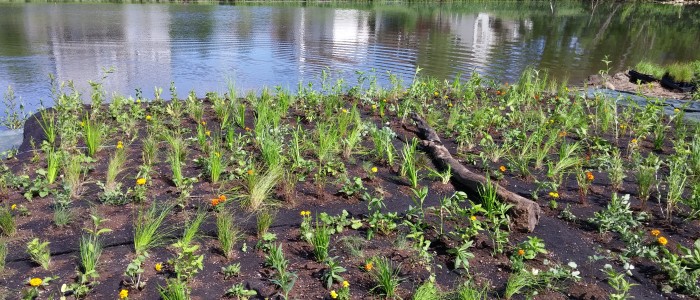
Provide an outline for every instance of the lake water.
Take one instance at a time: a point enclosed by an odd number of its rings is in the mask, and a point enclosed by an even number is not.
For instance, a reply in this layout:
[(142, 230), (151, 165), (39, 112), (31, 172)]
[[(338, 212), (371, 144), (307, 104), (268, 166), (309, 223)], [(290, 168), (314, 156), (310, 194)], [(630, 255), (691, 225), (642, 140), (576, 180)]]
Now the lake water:
[[(0, 3), (0, 88), (12, 87), (30, 109), (35, 109), (40, 100), (52, 104), (48, 73), (55, 74), (59, 80), (73, 80), (80, 90), (88, 95), (90, 80), (103, 82), (106, 90), (132, 96), (139, 87), (151, 98), (155, 86), (162, 87), (167, 99), (170, 82), (174, 82), (180, 96), (193, 89), (200, 95), (208, 91), (225, 91), (227, 80), (234, 80), (239, 90), (257, 90), (264, 86), (281, 86), (295, 90), (298, 83), (317, 80), (324, 69), (344, 78), (349, 85), (356, 82), (356, 71), (368, 72), (375, 69), (381, 83), (387, 83), (386, 72), (391, 71), (409, 83), (419, 65), (421, 74), (450, 79), (460, 73), (467, 77), (473, 70), (501, 81), (514, 81), (528, 65), (549, 70), (550, 76), (577, 84), (587, 76), (607, 67), (602, 61), (607, 55), (611, 71), (623, 70), (644, 58), (661, 63), (700, 59), (700, 8), (649, 4), (591, 3), (587, 1), (557, 2), (552, 6), (549, 2), (495, 2), (447, 5), (425, 4), (386, 5), (378, 4), (354, 5), (280, 5), (272, 6), (203, 4), (106, 4)], [(114, 72), (101, 80), (105, 68), (114, 68)]]

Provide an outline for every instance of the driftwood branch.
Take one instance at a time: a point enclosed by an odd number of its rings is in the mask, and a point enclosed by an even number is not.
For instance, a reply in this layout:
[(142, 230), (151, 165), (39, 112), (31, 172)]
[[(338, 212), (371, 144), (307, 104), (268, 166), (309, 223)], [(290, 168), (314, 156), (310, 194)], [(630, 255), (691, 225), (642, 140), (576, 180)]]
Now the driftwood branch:
[[(444, 168), (451, 167), (452, 179), (459, 184), (463, 186), (473, 193), (478, 193), (479, 190), (487, 181), (485, 177), (470, 171), (449, 153), (448, 149), (444, 147), (437, 133), (417, 114), (413, 113), (411, 117), (414, 121), (418, 129), (418, 134), (422, 141), (422, 146), (424, 146), (433, 160)], [(510, 211), (513, 221), (516, 226), (522, 229), (526, 229), (531, 232), (538, 223), (541, 211), (539, 205), (535, 202), (508, 190), (493, 182), (496, 188), (496, 193), (500, 200), (514, 205)]]

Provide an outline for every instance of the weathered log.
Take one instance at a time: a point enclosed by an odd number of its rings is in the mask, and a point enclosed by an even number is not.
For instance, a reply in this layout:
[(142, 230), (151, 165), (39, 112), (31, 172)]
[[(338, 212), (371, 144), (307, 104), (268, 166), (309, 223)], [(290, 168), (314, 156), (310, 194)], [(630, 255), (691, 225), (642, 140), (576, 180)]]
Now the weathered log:
[[(426, 148), (433, 160), (444, 168), (450, 167), (453, 180), (473, 193), (478, 193), (479, 190), (488, 180), (483, 176), (470, 171), (456, 159), (451, 155), (448, 149), (444, 147), (437, 133), (430, 127), (428, 123), (413, 112), (412, 117), (419, 131), (418, 134), (421, 139), (422, 146)], [(495, 186), (498, 199), (514, 205), (510, 212), (513, 222), (517, 227), (532, 232), (539, 221), (541, 210), (537, 203), (508, 190), (497, 184), (492, 182)]]

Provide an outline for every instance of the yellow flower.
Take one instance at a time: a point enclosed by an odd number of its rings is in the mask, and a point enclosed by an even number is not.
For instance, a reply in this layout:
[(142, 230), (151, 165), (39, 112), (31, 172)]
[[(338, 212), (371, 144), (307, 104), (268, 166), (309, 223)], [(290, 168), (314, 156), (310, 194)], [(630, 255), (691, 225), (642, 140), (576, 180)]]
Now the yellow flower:
[(376, 167), (372, 167), (371, 170), (372, 173), (377, 173), (378, 172), (378, 168)]
[(471, 221), (476, 221), (477, 219), (477, 217), (472, 215), (470, 218)]
[(523, 249), (519, 249), (518, 251), (518, 255), (520, 256), (524, 256), (525, 255), (525, 251)]
[(550, 192), (549, 191), (549, 196), (553, 198), (559, 198), (559, 196), (558, 192), (554, 191)]
[(342, 285), (344, 288), (348, 288), (350, 285), (348, 281), (344, 281), (343, 280)]
[(211, 134), (211, 131), (207, 130), (206, 132), (205, 130), (205, 135), (208, 136), (212, 135)]
[(655, 236), (655, 237), (660, 235), (660, 231), (656, 229), (652, 230), (651, 231), (651, 235)]
[(681, 111), (677, 108), (675, 108), (674, 111), (674, 113), (678, 113)]
[(450, 102), (448, 102), (447, 106), (449, 107), (453, 107), (453, 104)]
[(332, 299), (336, 299), (338, 296), (338, 295), (335, 290), (333, 290), (330, 292), (330, 296)]
[(371, 262), (369, 262), (365, 264), (364, 269), (367, 271), (371, 271), (373, 268), (373, 263)]
[(502, 165), (499, 167), (499, 169), (501, 172), (505, 172), (506, 171), (506, 167)]
[(116, 147), (118, 149), (122, 149), (123, 147), (123, 143), (122, 141), (118, 141)]
[(125, 299), (128, 298), (128, 290), (124, 289), (122, 289), (119, 294), (119, 298), (121, 299)]
[(374, 104), (371, 106), (373, 110), (376, 110), (377, 109), (377, 105), (375, 104)]
[(438, 96), (439, 94), (436, 90), (434, 93), (434, 96)]
[(348, 111), (349, 110), (345, 109), (340, 110), (343, 112), (341, 113), (348, 113)]
[(625, 124), (621, 124), (620, 127), (620, 129), (624, 130), (626, 127), (626, 125)]
[(247, 171), (248, 176), (249, 175), (253, 175), (254, 174), (254, 170), (250, 169)]
[(152, 118), (152, 116), (150, 115), (146, 115), (145, 119), (148, 121), (150, 121)]
[(42, 279), (38, 278), (31, 278), (29, 282), (29, 283), (32, 287), (36, 287), (40, 286), (43, 282)]
[(15, 210), (17, 207), (17, 205), (16, 204), (12, 204), (11, 206), (11, 210)]
[(138, 185), (142, 185), (146, 184), (146, 179), (144, 178), (139, 178), (136, 180), (136, 184)]
[(205, 126), (207, 124), (205, 123), (207, 122), (203, 121), (202, 120), (201, 125)]
[(162, 269), (162, 263), (156, 263), (154, 267), (155, 271), (160, 272)]
[(217, 157), (220, 157), (221, 156), (220, 152), (216, 152), (213, 154)]
[(638, 142), (636, 138), (633, 138), (631, 141), (632, 144), (637, 144), (637, 142)]
[(658, 238), (657, 241), (660, 245), (665, 246), (668, 242), (668, 240), (664, 237), (662, 236)]

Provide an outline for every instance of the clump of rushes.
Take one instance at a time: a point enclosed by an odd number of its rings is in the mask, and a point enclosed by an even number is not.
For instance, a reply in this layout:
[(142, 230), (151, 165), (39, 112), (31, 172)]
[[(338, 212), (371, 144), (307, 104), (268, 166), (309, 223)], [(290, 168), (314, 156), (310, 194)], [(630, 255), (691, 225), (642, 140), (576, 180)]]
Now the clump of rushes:
[(157, 160), (157, 140), (153, 134), (149, 134), (143, 139), (142, 146), (142, 158), (145, 165), (153, 165)]
[(209, 151), (209, 155), (207, 160), (208, 164), (208, 171), (211, 183), (217, 183), (219, 180), (224, 168), (225, 168), (224, 160), (222, 156), (222, 149), (220, 145), (219, 138), (215, 137), (212, 142)]
[(38, 121), (44, 133), (46, 140), (51, 147), (55, 146), (55, 142), (57, 134), (56, 123), (56, 112), (52, 109), (42, 109), (40, 112), (41, 117)]
[(16, 232), (16, 226), (14, 218), (10, 208), (6, 205), (1, 207), (0, 208), (0, 230), (2, 234), (9, 237), (13, 236)]
[(193, 218), (186, 222), (181, 240), (184, 245), (190, 245), (197, 235), (198, 232), (201, 225), (207, 216), (207, 212), (204, 210), (199, 210)]
[(669, 174), (667, 178), (668, 186), (668, 190), (666, 200), (667, 206), (666, 213), (667, 213), (666, 217), (670, 222), (674, 210), (678, 202), (682, 200), (681, 198), (684, 190), (687, 177), (684, 157), (676, 157), (670, 159), (669, 166)]
[(260, 175), (254, 174), (250, 174), (247, 177), (247, 193), (243, 199), (243, 205), (252, 211), (256, 211), (261, 208), (262, 208), (265, 202), (269, 197), (274, 188), (281, 178), (283, 174), (283, 170), (281, 166), (277, 165), (269, 168), (266, 173)]
[(182, 162), (184, 161), (186, 154), (186, 141), (181, 137), (170, 132), (165, 134), (164, 135), (164, 139), (169, 143), (170, 147), (168, 154), (168, 160), (169, 160), (173, 176), (172, 179), (173, 183), (178, 187), (183, 184)]
[(226, 258), (231, 258), (233, 254), (234, 246), (241, 236), (240, 230), (236, 226), (234, 222), (233, 216), (231, 212), (224, 210), (216, 214), (217, 237), (220, 243), (222, 253), (223, 253)]
[(167, 279), (165, 287), (159, 287), (159, 294), (163, 300), (189, 300), (190, 298), (188, 290), (186, 283), (177, 279)]
[(329, 248), (330, 244), (331, 230), (325, 223), (317, 223), (312, 233), (310, 241), (313, 247), (315, 259), (319, 262), (325, 261), (328, 256)]
[(95, 122), (89, 118), (85, 117), (80, 125), (83, 125), (83, 132), (87, 149), (87, 153), (90, 157), (94, 157), (102, 143), (103, 131), (103, 126), (100, 122)]
[(275, 212), (269, 209), (262, 209), (257, 213), (256, 218), (257, 236), (260, 238), (264, 236), (268, 232), (269, 228), (275, 220), (276, 214)]
[(77, 155), (65, 155), (63, 161), (63, 170), (64, 176), (63, 181), (64, 185), (70, 192), (70, 197), (75, 198), (79, 196), (82, 192), (83, 171), (82, 164), (84, 157), (81, 153)]
[(418, 184), (418, 167), (416, 163), (416, 158), (417, 140), (414, 138), (409, 145), (409, 143), (405, 144), (402, 150), (403, 159), (403, 163), (401, 167), (400, 174), (403, 177), (407, 177), (410, 183), (411, 187), (417, 188)]
[(143, 207), (138, 208), (137, 215), (134, 221), (134, 246), (136, 254), (140, 255), (151, 249), (164, 243), (168, 232), (162, 228), (163, 222), (172, 209), (172, 206), (167, 206), (159, 209), (154, 202), (148, 210)]
[(650, 152), (646, 159), (642, 163), (638, 163), (637, 168), (636, 177), (638, 185), (638, 196), (642, 203), (642, 207), (646, 207), (646, 203), (650, 197), (657, 177), (657, 173), (660, 167), (661, 163), (658, 157)]
[(54, 183), (57, 177), (60, 163), (62, 156), (62, 152), (55, 149), (47, 144), (45, 144), (44, 151), (46, 155), (47, 164), (46, 175), (47, 182), (50, 184)]
[(117, 179), (117, 177), (122, 170), (124, 164), (126, 160), (126, 153), (125, 153), (123, 144), (120, 140), (117, 144), (114, 154), (110, 160), (108, 165), (105, 183), (104, 188), (105, 193), (111, 192), (120, 187)]
[(388, 299), (396, 297), (396, 292), (399, 285), (403, 280), (399, 275), (400, 273), (400, 265), (395, 268), (389, 259), (384, 257), (380, 258), (375, 257), (373, 260), (374, 264), (372, 274), (377, 284), (372, 290), (373, 291), (378, 290), (379, 293)]
[(46, 241), (41, 242), (38, 238), (34, 238), (34, 239), (27, 243), (27, 252), (32, 260), (38, 264), (47, 271), (50, 267), (51, 259), (49, 246), (50, 242)]

